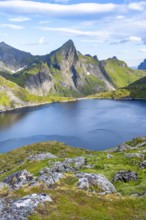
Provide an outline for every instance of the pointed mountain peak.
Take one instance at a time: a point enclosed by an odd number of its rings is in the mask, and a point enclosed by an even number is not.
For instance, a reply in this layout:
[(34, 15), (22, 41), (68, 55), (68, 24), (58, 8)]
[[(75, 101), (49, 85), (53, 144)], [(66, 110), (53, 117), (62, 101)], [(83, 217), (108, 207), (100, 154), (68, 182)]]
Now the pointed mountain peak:
[(56, 57), (55, 60), (58, 57), (62, 58), (59, 60), (70, 60), (73, 64), (73, 62), (77, 61), (78, 57), (77, 51), (74, 44), (72, 40), (68, 40), (67, 42), (63, 44), (60, 48), (52, 52), (51, 52), (49, 56), (52, 57)]
[(73, 41), (72, 40), (68, 40), (66, 43), (65, 42), (61, 48), (62, 49), (70, 50), (71, 49), (76, 51), (76, 49)]
[(70, 46), (74, 45), (74, 43), (70, 38), (68, 41), (63, 44), (65, 45), (69, 45)]
[(4, 42), (0, 42), (0, 47), (11, 47), (9, 45)]

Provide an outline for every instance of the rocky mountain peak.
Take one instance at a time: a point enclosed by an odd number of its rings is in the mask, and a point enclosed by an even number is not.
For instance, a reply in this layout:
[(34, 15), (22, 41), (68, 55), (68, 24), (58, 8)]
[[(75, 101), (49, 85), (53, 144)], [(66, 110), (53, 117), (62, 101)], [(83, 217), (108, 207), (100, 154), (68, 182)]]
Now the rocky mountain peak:
[(58, 53), (59, 51), (61, 55), (66, 59), (71, 58), (71, 59), (74, 58), (72, 59), (77, 60), (78, 57), (76, 48), (73, 41), (72, 40), (68, 40), (64, 45), (63, 43), (63, 46), (58, 49)]
[(21, 68), (27, 65), (28, 65), (29, 62), (32, 57), (32, 55), (31, 54), (17, 49), (9, 45), (4, 42), (1, 42), (0, 45), (0, 60), (5, 66), (7, 68), (13, 71), (16, 71)]

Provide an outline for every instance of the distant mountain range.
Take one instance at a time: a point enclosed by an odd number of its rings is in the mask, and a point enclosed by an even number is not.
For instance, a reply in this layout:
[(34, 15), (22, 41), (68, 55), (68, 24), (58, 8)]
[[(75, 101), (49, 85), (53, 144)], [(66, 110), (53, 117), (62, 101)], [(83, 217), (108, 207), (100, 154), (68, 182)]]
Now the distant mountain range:
[(145, 71), (130, 69), (125, 62), (119, 60), (115, 57), (100, 61), (98, 60), (97, 56), (84, 55), (77, 51), (72, 40), (69, 40), (60, 48), (44, 56), (34, 56), (29, 53), (15, 49), (4, 42), (0, 43), (0, 93), (1, 97), (0, 102), (0, 109), (9, 109), (28, 105), (36, 103), (45, 102), (55, 97), (83, 97), (92, 94), (114, 90), (118, 88), (125, 87), (146, 75)]
[(144, 59), (144, 60), (138, 67), (139, 70), (146, 70), (146, 59)]

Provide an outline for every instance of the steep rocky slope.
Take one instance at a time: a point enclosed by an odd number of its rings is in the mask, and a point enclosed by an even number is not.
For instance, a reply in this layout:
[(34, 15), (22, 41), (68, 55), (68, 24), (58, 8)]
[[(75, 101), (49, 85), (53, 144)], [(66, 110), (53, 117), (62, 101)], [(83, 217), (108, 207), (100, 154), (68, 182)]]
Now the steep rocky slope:
[(26, 90), (23, 88), (22, 88), (15, 83), (5, 79), (4, 77), (0, 76), (0, 112), (1, 112), (13, 109), (30, 106), (35, 106), (35, 105), (57, 101), (62, 101), (66, 99), (62, 97), (50, 97), (52, 96), (46, 97), (42, 97), (31, 94)]
[(33, 63), (30, 67), (16, 75), (18, 81), (18, 78), (23, 84), (24, 88), (32, 93), (40, 95), (45, 96), (49, 94), (60, 94), (64, 96), (80, 96), (88, 94), (91, 94), (95, 92), (107, 91), (112, 88), (112, 84), (110, 84), (102, 72), (99, 67), (99, 62), (96, 57), (92, 57), (88, 55), (84, 56), (76, 50), (73, 42), (70, 40), (65, 43), (62, 47), (52, 52), (48, 55), (46, 55), (46, 62), (41, 61)]
[(99, 220), (103, 219), (112, 220), (117, 220), (121, 219), (130, 220), (134, 220), (139, 219), (144, 220), (146, 216), (146, 166), (146, 137), (134, 139), (109, 150), (101, 152), (97, 152), (76, 148), (69, 147), (62, 143), (55, 142), (39, 143), (17, 149), (6, 154), (0, 154), (1, 165), (0, 170), (0, 218), (5, 220), (10, 219), (30, 219), (45, 220), (63, 219), (65, 220), (70, 219)]
[(31, 54), (23, 51), (18, 50), (8, 45), (4, 42), (1, 42), (0, 45), (0, 69), (5, 70), (12, 72), (18, 71), (19, 69), (23, 68), (29, 64), (34, 58)]

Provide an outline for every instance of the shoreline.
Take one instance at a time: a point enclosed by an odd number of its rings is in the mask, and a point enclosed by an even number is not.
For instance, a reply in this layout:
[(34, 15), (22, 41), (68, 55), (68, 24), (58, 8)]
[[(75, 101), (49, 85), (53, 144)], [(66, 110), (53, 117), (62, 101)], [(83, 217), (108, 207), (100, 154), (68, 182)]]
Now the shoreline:
[(54, 101), (39, 103), (35, 104), (34, 102), (34, 104), (30, 104), (25, 106), (20, 106), (15, 108), (11, 108), (2, 110), (0, 110), (0, 114), (5, 113), (12, 112), (16, 110), (18, 110), (30, 108), (37, 107), (50, 104), (55, 103), (61, 103), (74, 102), (84, 100), (96, 99), (101, 100), (106, 100), (121, 101), (139, 101), (137, 100), (142, 101), (146, 101), (146, 98), (125, 98), (117, 99), (109, 98), (93, 97), (84, 97), (80, 98), (74, 98), (70, 100), (66, 99), (67, 100)]

